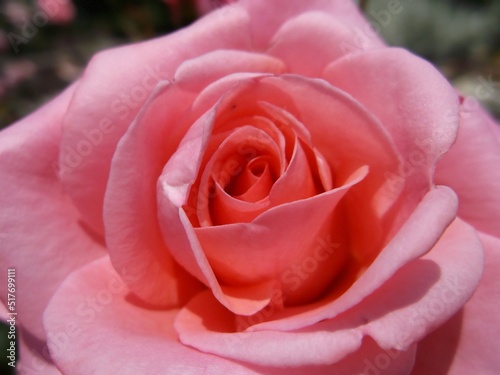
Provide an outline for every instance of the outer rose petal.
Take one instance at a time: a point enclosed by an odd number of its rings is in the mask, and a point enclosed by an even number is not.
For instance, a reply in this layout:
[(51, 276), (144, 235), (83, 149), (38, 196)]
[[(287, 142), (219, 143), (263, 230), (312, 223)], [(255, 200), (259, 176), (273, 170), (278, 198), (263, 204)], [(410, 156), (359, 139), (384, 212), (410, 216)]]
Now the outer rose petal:
[(352, 25), (359, 37), (359, 42), (355, 44), (361, 48), (365, 43), (373, 42), (370, 40), (378, 40), (378, 36), (371, 30), (369, 25), (353, 1), (337, 0), (311, 0), (307, 1), (299, 0), (244, 0), (240, 3), (247, 9), (250, 16), (251, 30), (253, 37), (253, 44), (258, 49), (265, 49), (268, 45), (270, 40), (282, 24), (288, 20), (302, 13), (309, 11), (317, 11), (324, 12), (340, 20), (346, 24)]
[[(72, 375), (147, 374), (257, 374), (261, 373), (222, 358), (205, 354), (180, 344), (173, 328), (173, 322), (178, 310), (148, 310), (135, 305), (128, 292), (127, 288), (113, 268), (108, 259), (105, 258), (92, 263), (70, 275), (55, 294), (44, 315), (44, 324), (49, 336), (53, 338), (48, 343), (53, 358), (64, 374)], [(94, 304), (89, 304), (89, 298), (94, 300)]]
[[(336, 362), (358, 349), (364, 336), (370, 336), (384, 349), (406, 350), (435, 328), (448, 319), (470, 298), (478, 283), (482, 269), (482, 257), (481, 246), (473, 228), (459, 221), (455, 221), (429, 254), (404, 266), (380, 288), (351, 309), (342, 314), (295, 331), (286, 332), (273, 330), (272, 323), (267, 325), (268, 329), (234, 334), (236, 318), (216, 303), (212, 296), (212, 303), (206, 298), (202, 304), (197, 296), (182, 310), (176, 322), (181, 341), (203, 351), (239, 360), (274, 366), (284, 363), (295, 365), (303, 363), (312, 364), (327, 364)], [(307, 345), (308, 350), (300, 350)]]
[(188, 28), (166, 36), (146, 42), (105, 51), (98, 54), (93, 58), (86, 70), (79, 87), (64, 119), (64, 130), (61, 148), (61, 162), (65, 165), (62, 177), (65, 187), (82, 213), (83, 219), (98, 232), (103, 235), (102, 206), (112, 158), (118, 142), (158, 82), (163, 79), (173, 79), (176, 68), (184, 61), (219, 48), (251, 50), (247, 13), (241, 7), (230, 6), (211, 13)]
[[(312, 77), (319, 77), (328, 64), (350, 52), (346, 47), (356, 43), (357, 37), (349, 26), (328, 14), (321, 12), (308, 12), (289, 20), (280, 28), (274, 36), (267, 51), (270, 55), (275, 56), (286, 62), (289, 72)], [(377, 37), (359, 49), (365, 49), (384, 46)]]
[[(225, 357), (234, 358), (270, 368), (287, 366), (291, 368), (313, 369), (320, 368), (326, 373), (337, 373), (342, 374), (359, 373), (370, 355), (369, 352), (374, 349), (380, 354), (380, 348), (369, 339), (363, 341), (360, 333), (350, 329), (343, 322), (336, 324), (331, 321), (323, 322), (299, 331), (286, 332), (276, 331), (264, 331), (245, 333), (234, 333), (234, 316), (214, 299), (210, 292), (206, 291), (194, 298), (179, 314), (175, 322), (175, 327), (180, 334), (180, 340), (187, 345), (195, 347), (205, 352), (210, 352)], [(415, 353), (415, 345), (405, 352), (394, 351), (398, 360), (386, 367), (387, 374), (401, 374), (408, 373), (412, 367)]]
[[(327, 373), (357, 374), (382, 364), (386, 375), (401, 375), (408, 374), (414, 359), (415, 347), (406, 352), (384, 352), (370, 340), (364, 342), (357, 355), (348, 356), (345, 360), (332, 366), (309, 366), (289, 367), (289, 363), (282, 363), (281, 368), (244, 364), (201, 352), (179, 343), (172, 324), (179, 310), (158, 311), (143, 309), (133, 304), (124, 285), (107, 260), (103, 258), (71, 274), (55, 295), (45, 313), (44, 320), (47, 331), (54, 339), (49, 342), (51, 353), (57, 364), (65, 375), (106, 375), (113, 373), (126, 375), (147, 374), (157, 374), (176, 375), (193, 374), (219, 375), (225, 373), (239, 375), (254, 374), (277, 375), (293, 375), (312, 374), (323, 375)], [(88, 306), (88, 297), (98, 301), (93, 309)]]
[(46, 343), (37, 340), (28, 334), (21, 332), (17, 341), (20, 355), (19, 360), (16, 364), (16, 370), (18, 375), (61, 375), (61, 372), (57, 368), (50, 358), (50, 354)]
[[(0, 205), (1, 209), (0, 222), (0, 240), (1, 246), (0, 263), (2, 269), (16, 268), (16, 288), (21, 294), (16, 303), (18, 318), (29, 332), (40, 340), (45, 340), (45, 333), (41, 323), (41, 315), (54, 291), (70, 272), (104, 254), (102, 245), (94, 241), (80, 219), (79, 214), (63, 190), (57, 175), (56, 170), (61, 134), (61, 120), (76, 87), (72, 86), (47, 105), (19, 122), (0, 132)], [(0, 293), (3, 303), (6, 304), (7, 292), (7, 282), (0, 283)]]
[(367, 107), (370, 112), (379, 118), (392, 137), (404, 160), (400, 173), (408, 182), (409, 194), (419, 200), (428, 189), (432, 179), (435, 164), (440, 156), (450, 148), (456, 137), (458, 126), (459, 102), (457, 94), (444, 77), (432, 65), (402, 49), (394, 48), (385, 48), (352, 54), (334, 62), (324, 72), (325, 79), (334, 85), (349, 93)]
[(496, 375), (500, 366), (500, 358), (498, 354), (498, 339), (500, 335), (500, 316), (498, 312), (498, 302), (500, 298), (500, 283), (498, 279), (498, 270), (500, 266), (500, 239), (480, 232), (479, 234), (485, 250), (485, 266), (481, 283), (471, 299), (460, 312), (420, 343), (418, 348), (417, 359), (414, 375), (467, 375), (471, 374)]
[(435, 179), (437, 183), (449, 186), (458, 194), (460, 203), (458, 215), (479, 230), (500, 238), (500, 143), (495, 137), (495, 122), (481, 107), (470, 113), (462, 104), (461, 119), (457, 141), (450, 150), (437, 165)]

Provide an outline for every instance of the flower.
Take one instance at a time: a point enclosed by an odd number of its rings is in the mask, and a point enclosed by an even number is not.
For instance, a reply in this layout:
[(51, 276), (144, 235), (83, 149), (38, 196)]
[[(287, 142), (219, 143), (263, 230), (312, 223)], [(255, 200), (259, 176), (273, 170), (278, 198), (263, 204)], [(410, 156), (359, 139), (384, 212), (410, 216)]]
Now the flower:
[(15, 304), (22, 327), (22, 369), (69, 374), (146, 373), (284, 373), (389, 374), (494, 373), (498, 360), (493, 349), (499, 335), (494, 305), (500, 288), (494, 278), (499, 243), (498, 172), (500, 130), (489, 116), (457, 93), (432, 65), (402, 49), (385, 47), (350, 1), (278, 1), (248, 0), (218, 9), (188, 28), (159, 39), (102, 52), (92, 59), (83, 77), (45, 107), (0, 133), (2, 208), (0, 219), (3, 268), (15, 268), (19, 298)]
[(37, 0), (37, 6), (45, 15), (51, 23), (58, 24), (63, 24), (71, 22), (75, 16), (75, 8), (73, 2), (70, 0)]

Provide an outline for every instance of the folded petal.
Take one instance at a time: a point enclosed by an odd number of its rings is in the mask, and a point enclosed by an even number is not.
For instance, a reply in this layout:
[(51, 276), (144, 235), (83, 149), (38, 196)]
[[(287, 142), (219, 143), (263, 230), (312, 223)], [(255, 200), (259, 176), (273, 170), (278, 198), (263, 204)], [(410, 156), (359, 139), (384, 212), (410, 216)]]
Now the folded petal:
[[(175, 326), (182, 342), (206, 352), (259, 365), (276, 366), (285, 362), (292, 366), (335, 363), (360, 349), (364, 337), (369, 336), (384, 350), (397, 352), (412, 351), (421, 339), (456, 313), (471, 296), (479, 282), (483, 264), (481, 245), (473, 228), (458, 220), (450, 226), (441, 239), (427, 255), (402, 267), (388, 281), (360, 303), (344, 313), (333, 318), (326, 319), (298, 330), (286, 331), (275, 331), (269, 323), (266, 329), (238, 331), (238, 319), (251, 319), (243, 317), (236, 317), (217, 303), (208, 290), (193, 299), (178, 315)], [(272, 307), (251, 318), (257, 321), (272, 313)]]
[(33, 375), (37, 374), (50, 375), (61, 375), (61, 372), (57, 368), (51, 358), (49, 350), (45, 341), (39, 340), (25, 331), (21, 331), (17, 337), (18, 353), (19, 353), (18, 360), (16, 367), (17, 374), (22, 375)]
[[(71, 86), (58, 97), (48, 104), (24, 119), (0, 132), (0, 205), (1, 209), (0, 222), (0, 241), (1, 245), (0, 262), (2, 269), (12, 268), (16, 269), (16, 287), (20, 296), (16, 301), (18, 318), (29, 332), (41, 340), (45, 340), (45, 333), (42, 326), (41, 316), (51, 296), (65, 277), (74, 270), (104, 254), (104, 248), (94, 237), (82, 221), (78, 212), (65, 192), (58, 178), (58, 155), (60, 146), (62, 118), (75, 90), (75, 86)], [(7, 306), (7, 282), (0, 284), (0, 292), (3, 303)]]
[(339, 296), (334, 293), (313, 304), (306, 306), (286, 309), (274, 315), (273, 320), (252, 326), (249, 330), (264, 330), (268, 329), (281, 330), (301, 329), (322, 320), (335, 317), (353, 307), (372, 294), (395, 274), (401, 268), (405, 265), (429, 252), (442, 236), (445, 230), (455, 217), (457, 208), (457, 202), (456, 195), (447, 187), (438, 187), (427, 194), (401, 229), (380, 253), (373, 263), (367, 269), (350, 287), (345, 293)]
[[(176, 85), (162, 82), (157, 88), (148, 102), (119, 143), (112, 162), (110, 176), (105, 198), (104, 219), (106, 226), (106, 241), (111, 260), (118, 271), (125, 269), (131, 275), (125, 280), (133, 292), (148, 303), (172, 307), (184, 303), (199, 289), (199, 284), (174, 261), (163, 241), (157, 218), (156, 184), (163, 167), (184, 134), (186, 126), (181, 120), (184, 112), (192, 99), (192, 95), (181, 90)], [(177, 105), (166, 106), (169, 101)]]
[(88, 265), (69, 276), (54, 296), (44, 315), (44, 323), (49, 337), (48, 344), (53, 359), (64, 374), (104, 374), (173, 374), (256, 374), (261, 373), (223, 358), (203, 353), (180, 344), (173, 328), (173, 321), (179, 310), (149, 310), (135, 304), (128, 293), (127, 288), (113, 268), (108, 259), (104, 258)]
[[(234, 316), (214, 299), (210, 292), (206, 291), (197, 296), (182, 309), (175, 320), (175, 327), (179, 334), (181, 342), (205, 352), (250, 363), (256, 366), (264, 366), (268, 368), (269, 373), (274, 373), (273, 368), (287, 366), (291, 371), (295, 368), (299, 368), (306, 373), (313, 373), (320, 369), (325, 373), (337, 373), (341, 374), (360, 373), (365, 368), (374, 367), (372, 352), (377, 353), (379, 357), (384, 355), (378, 346), (369, 340), (362, 341), (362, 335), (341, 325), (332, 326), (331, 322), (319, 324), (300, 331), (285, 332), (277, 331), (242, 332), (234, 333), (235, 325)], [(400, 374), (409, 373), (414, 360), (415, 346), (406, 351), (393, 350), (383, 363), (387, 374)]]
[[(286, 64), (289, 73), (298, 74), (311, 77), (320, 77), (323, 71), (329, 63), (357, 49), (352, 47), (359, 43), (359, 37), (350, 25), (327, 13), (319, 11), (310, 11), (286, 21), (276, 33), (270, 43), (267, 53), (278, 58)], [(384, 45), (377, 37), (359, 45), (359, 50), (380, 47)]]
[(65, 118), (60, 160), (64, 167), (62, 178), (65, 186), (80, 211), (85, 222), (100, 233), (104, 233), (103, 227), (102, 208), (112, 157), (118, 142), (159, 81), (172, 79), (178, 66), (186, 60), (220, 48), (250, 50), (250, 36), (248, 29), (248, 16), (244, 10), (239, 7), (226, 7), (210, 14), (186, 29), (161, 38), (133, 45), (107, 50), (96, 55), (89, 64), (69, 108)]
[(500, 297), (500, 283), (497, 276), (500, 265), (500, 240), (487, 234), (479, 232), (479, 236), (484, 247), (484, 270), (479, 287), (463, 309), (447, 322), (419, 343), (414, 374), (419, 375), (429, 374), (444, 375), (466, 375), (474, 373), (488, 375), (497, 374), (500, 363), (497, 348), (500, 331), (500, 320), (498, 312), (498, 301)]
[(258, 49), (266, 49), (270, 41), (277, 31), (286, 21), (298, 16), (302, 13), (313, 11), (323, 12), (351, 26), (355, 31), (358, 36), (359, 40), (356, 44), (356, 48), (362, 45), (379, 39), (378, 35), (373, 31), (353, 1), (333, 0), (313, 0), (309, 1), (295, 0), (275, 0), (271, 1), (261, 0), (244, 0), (240, 2), (248, 12), (250, 16), (254, 47)]
[(399, 176), (409, 187), (409, 195), (420, 199), (431, 184), (436, 161), (451, 147), (457, 135), (459, 116), (459, 99), (455, 91), (443, 76), (429, 63), (404, 50), (396, 48), (385, 48), (385, 49), (365, 51), (350, 55), (334, 62), (324, 71), (324, 78), (333, 85), (350, 94), (358, 100), (373, 114), (378, 118), (391, 135), (403, 159), (399, 169)]
[(444, 155), (437, 165), (435, 178), (436, 182), (450, 187), (457, 193), (460, 203), (458, 215), (479, 230), (500, 238), (500, 143), (495, 137), (494, 127), (498, 126), (494, 121), (480, 106), (473, 111), (467, 110), (462, 103), (458, 138), (449, 152)]

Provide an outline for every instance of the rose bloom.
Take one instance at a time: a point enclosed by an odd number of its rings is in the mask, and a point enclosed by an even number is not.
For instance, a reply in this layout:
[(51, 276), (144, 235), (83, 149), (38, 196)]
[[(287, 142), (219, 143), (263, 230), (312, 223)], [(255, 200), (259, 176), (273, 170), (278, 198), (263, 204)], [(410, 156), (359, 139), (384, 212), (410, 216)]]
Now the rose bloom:
[[(101, 52), (93, 58), (82, 77), (52, 102), (0, 133), (1, 191), (0, 239), (2, 269), (15, 268), (17, 328), (21, 373), (80, 374), (496, 374), (500, 362), (497, 350), (500, 326), (497, 309), (500, 287), (494, 275), (500, 264), (500, 128), (472, 99), (462, 98), (432, 65), (404, 50), (385, 46), (351, 1), (248, 0), (218, 9), (188, 28), (162, 38)], [(1, 282), (1, 299), (8, 308), (7, 283)]]

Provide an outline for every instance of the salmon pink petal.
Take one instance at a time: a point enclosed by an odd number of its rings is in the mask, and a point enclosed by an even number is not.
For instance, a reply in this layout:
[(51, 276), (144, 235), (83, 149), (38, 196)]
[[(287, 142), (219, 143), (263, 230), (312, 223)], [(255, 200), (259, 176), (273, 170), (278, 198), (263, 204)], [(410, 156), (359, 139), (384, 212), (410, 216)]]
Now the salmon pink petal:
[(428, 193), (407, 221), (368, 268), (350, 287), (345, 293), (339, 296), (334, 293), (311, 305), (286, 309), (274, 316), (272, 321), (266, 322), (250, 327), (249, 330), (286, 330), (299, 329), (323, 320), (335, 317), (353, 307), (372, 294), (387, 281), (403, 266), (429, 252), (443, 234), (445, 230), (455, 217), (458, 203), (456, 196), (451, 189), (444, 187), (438, 187)]
[(54, 296), (44, 316), (44, 324), (49, 336), (49, 349), (58, 367), (64, 373), (76, 373), (97, 375), (120, 374), (196, 374), (200, 373), (213, 374), (258, 374), (258, 372), (226, 359), (200, 352), (179, 343), (176, 333), (173, 328), (173, 322), (179, 310), (154, 310), (146, 309), (134, 303), (119, 275), (115, 272), (108, 259), (104, 258), (85, 267), (69, 276)]
[(390, 134), (403, 158), (399, 175), (409, 183), (409, 195), (419, 200), (429, 188), (436, 162), (451, 147), (457, 135), (459, 115), (459, 102), (457, 94), (444, 77), (429, 63), (399, 48), (385, 48), (378, 50), (369, 50), (350, 55), (336, 61), (325, 69), (324, 76), (331, 84), (352, 95), (380, 120)]
[[(286, 364), (291, 370), (296, 367), (302, 367), (303, 371), (310, 369), (315, 374), (313, 366), (317, 366), (327, 373), (338, 373), (333, 370), (356, 371), (358, 374), (371, 358), (370, 351), (378, 347), (367, 341), (363, 343), (361, 334), (347, 326), (335, 325), (330, 322), (325, 322), (300, 331), (285, 332), (275, 331), (243, 332), (235, 333), (235, 317), (214, 299), (210, 292), (206, 291), (195, 297), (181, 310), (175, 321), (175, 328), (178, 332), (181, 342), (198, 349), (203, 352), (267, 367), (280, 367)], [(394, 351), (395, 357), (401, 357), (393, 363), (390, 373), (396, 368), (406, 374), (414, 361), (415, 346), (405, 352)], [(348, 372), (338, 372), (343, 374)]]
[(159, 81), (172, 79), (177, 68), (186, 60), (219, 48), (232, 49), (250, 49), (249, 21), (247, 13), (239, 7), (224, 7), (197, 22), (188, 29), (181, 30), (168, 36), (137, 44), (108, 50), (97, 54), (89, 64), (65, 116), (60, 161), (65, 168), (62, 174), (62, 180), (66, 189), (82, 214), (82, 219), (95, 230), (103, 235), (103, 202), (109, 174), (111, 162), (117, 144)]
[(17, 373), (22, 375), (26, 374), (61, 375), (61, 373), (57, 368), (50, 356), (49, 350), (45, 341), (38, 340), (27, 332), (22, 329), (16, 337), (19, 353), (19, 359), (15, 366)]
[(432, 250), (421, 258), (409, 264), (407, 269), (403, 269), (382, 288), (371, 295), (349, 314), (356, 314), (369, 322), (362, 329), (364, 333), (370, 335), (384, 349), (394, 348), (403, 349), (414, 343), (418, 342), (450, 318), (471, 298), (479, 283), (483, 270), (483, 248), (475, 229), (457, 218), (448, 228)]
[(433, 374), (440, 375), (450, 374), (457, 375), (467, 375), (473, 373), (488, 375), (496, 374), (500, 365), (500, 360), (497, 349), (498, 338), (500, 334), (500, 319), (496, 309), (498, 300), (500, 296), (500, 283), (498, 279), (498, 270), (500, 266), (500, 240), (487, 234), (479, 232), (479, 236), (484, 247), (484, 272), (478, 288), (472, 297), (459, 313), (420, 342), (418, 348), (415, 375)]
[[(318, 237), (326, 237), (335, 225), (332, 221), (332, 215), (343, 196), (348, 193), (350, 188), (364, 179), (368, 172), (368, 168), (360, 168), (340, 187), (316, 196), (284, 204), (270, 209), (263, 213), (250, 223), (240, 223), (218, 226), (195, 228), (196, 233), (207, 257), (213, 266), (216, 273), (224, 280), (242, 283), (255, 282), (268, 279), (280, 279), (283, 272), (309, 255), (316, 246)], [(323, 267), (332, 266), (331, 262), (326, 262)], [(343, 241), (343, 238), (336, 238), (332, 241)], [(309, 218), (304, 223), (304, 217)], [(322, 280), (326, 283), (332, 280)]]
[[(293, 73), (311, 77), (319, 77), (328, 64), (352, 51), (353, 45), (357, 45), (359, 37), (345, 22), (341, 22), (332, 15), (317, 11), (311, 11), (293, 18), (284, 23), (274, 36), (267, 51), (271, 55), (277, 57), (286, 64), (289, 73)], [(359, 50), (378, 47), (382, 47), (383, 43), (377, 38), (368, 39), (368, 43), (359, 44)]]
[(456, 142), (447, 154), (439, 161), (436, 171), (436, 183), (449, 186), (457, 193), (460, 203), (458, 215), (479, 230), (500, 238), (500, 143), (495, 138), (493, 127), (497, 125), (491, 117), (481, 108), (471, 111), (466, 110), (462, 103), (461, 121)]
[[(2, 193), (0, 197), (0, 237), (1, 247), (0, 264), (3, 270), (16, 269), (16, 287), (20, 296), (16, 301), (17, 317), (28, 332), (40, 340), (45, 341), (45, 333), (42, 326), (41, 316), (50, 298), (59, 285), (72, 271), (105, 254), (103, 245), (94, 238), (63, 189), (58, 178), (58, 157), (61, 135), (61, 122), (76, 87), (76, 83), (47, 105), (0, 133), (0, 186)], [(1, 301), (7, 306), (7, 282), (0, 284)]]
[[(175, 306), (186, 301), (200, 286), (174, 261), (164, 243), (157, 220), (156, 183), (165, 163), (174, 151), (189, 124), (182, 125), (182, 117), (192, 98), (191, 94), (182, 91), (175, 85), (163, 82), (159, 85), (148, 102), (119, 143), (113, 159), (105, 200), (104, 217), (106, 225), (106, 241), (111, 260), (118, 271), (125, 270), (134, 276), (126, 280), (130, 288), (141, 298), (150, 303), (165, 306)], [(176, 102), (177, 105), (165, 106), (165, 102)], [(168, 125), (177, 124), (175, 129)]]
[(286, 68), (283, 62), (276, 58), (268, 55), (253, 52), (223, 49), (210, 52), (200, 56), (187, 60), (180, 65), (175, 74), (174, 79), (180, 84), (183, 89), (196, 92), (199, 92), (212, 83), (221, 78), (234, 73), (247, 72), (280, 74), (284, 73)]
[(253, 43), (255, 48), (260, 49), (265, 49), (269, 46), (270, 42), (279, 29), (285, 22), (298, 16), (302, 13), (312, 11), (323, 12), (341, 21), (345, 24), (351, 25), (360, 39), (360, 43), (370, 43), (369, 39), (377, 39), (378, 43), (382, 43), (376, 34), (371, 30), (369, 25), (354, 2), (350, 1), (336, 0), (312, 0), (308, 1), (296, 0), (275, 0), (271, 1), (261, 0), (244, 0), (240, 4), (248, 11), (251, 22), (251, 32), (253, 36)]
[[(175, 325), (182, 342), (206, 352), (252, 363), (274, 366), (284, 363), (292, 366), (302, 364), (326, 364), (338, 362), (361, 347), (363, 337), (370, 336), (383, 350), (412, 351), (419, 340), (450, 318), (471, 296), (478, 284), (482, 268), (482, 251), (480, 242), (473, 228), (457, 220), (452, 224), (429, 254), (402, 267), (393, 277), (357, 306), (332, 319), (327, 319), (294, 331), (259, 330), (236, 333), (238, 319), (215, 301), (208, 291), (197, 296), (181, 310)], [(262, 310), (264, 315), (271, 310)]]

